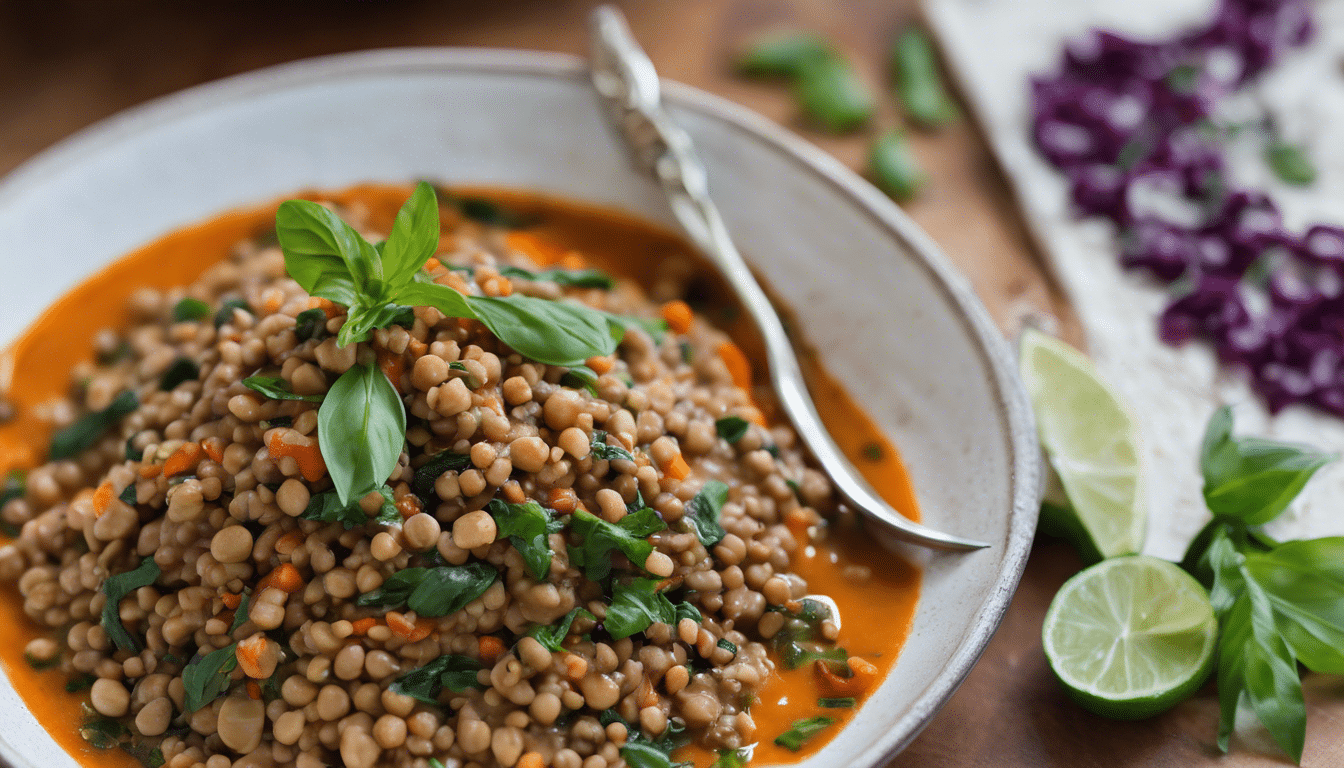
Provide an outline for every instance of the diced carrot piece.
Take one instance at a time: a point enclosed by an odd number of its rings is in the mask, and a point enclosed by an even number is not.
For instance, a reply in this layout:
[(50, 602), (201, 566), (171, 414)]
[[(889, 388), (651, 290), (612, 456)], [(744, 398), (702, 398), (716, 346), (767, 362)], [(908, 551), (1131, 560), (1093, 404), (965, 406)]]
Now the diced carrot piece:
[(515, 766), (515, 768), (545, 768), (545, 761), (543, 756), (537, 752), (527, 752), (521, 756)]
[(310, 482), (315, 482), (323, 477), (327, 470), (317, 439), (298, 435), (298, 441), (293, 441), (296, 434), (292, 430), (276, 429), (267, 434), (267, 448), (272, 457), (279, 458), (290, 457), (294, 458), (304, 479)]
[(219, 597), (224, 606), (231, 610), (236, 610), (241, 603), (241, 595), (233, 593), (225, 593)]
[(662, 307), (662, 316), (667, 322), (670, 330), (678, 334), (683, 334), (689, 331), (693, 317), (692, 309), (684, 301), (678, 300), (666, 302)]
[(488, 666), (493, 666), (501, 655), (505, 654), (506, 649), (503, 641), (496, 637), (489, 635), (480, 636), (478, 643), (479, 655), (481, 662)]
[(191, 471), (195, 468), (199, 461), (203, 451), (199, 443), (189, 442), (184, 444), (171, 455), (164, 464), (163, 471), (166, 477), (171, 477)]
[(222, 463), (224, 446), (225, 442), (222, 438), (216, 437), (212, 437), (201, 442), (201, 446), (207, 456), (213, 461), (217, 463)]
[(600, 376), (611, 371), (614, 366), (614, 360), (612, 356), (597, 356), (586, 359), (584, 364)]
[(249, 678), (261, 678), (261, 656), (266, 648), (267, 640), (264, 635), (258, 634), (238, 642), (235, 653), (239, 666)]
[(751, 366), (745, 355), (737, 345), (731, 342), (724, 342), (718, 346), (717, 351), (724, 363), (735, 385), (743, 389), (749, 389), (752, 382)]
[(575, 271), (585, 269), (588, 265), (587, 261), (582, 254), (576, 251), (569, 251), (558, 261), (558, 266), (568, 270)]
[(364, 636), (370, 629), (378, 624), (377, 618), (367, 617), (356, 620), (352, 622), (352, 635)]
[(405, 615), (399, 612), (393, 611), (389, 611), (384, 617), (388, 627), (397, 635), (406, 638), (415, 630), (415, 623)]
[(509, 248), (523, 253), (538, 265), (547, 266), (557, 264), (567, 255), (568, 250), (560, 247), (553, 243), (528, 233), (514, 231), (507, 234), (505, 240)]
[(676, 480), (684, 480), (689, 474), (690, 470), (689, 466), (681, 454), (678, 453), (662, 467), (663, 474)]
[(406, 637), (407, 641), (412, 643), (421, 641), (428, 637), (433, 631), (436, 625), (434, 621), (425, 617), (418, 617), (415, 623), (413, 631)]
[(428, 351), (428, 346), (426, 343), (414, 338), (408, 339), (407, 350), (415, 359), (424, 356)]
[(267, 297), (264, 304), (264, 309), (267, 314), (274, 314), (278, 312), (283, 305), (283, 295), (278, 292), (271, 292)]
[(403, 519), (407, 519), (422, 511), (422, 504), (419, 498), (412, 494), (408, 494), (396, 500), (395, 506)]
[(162, 465), (153, 464), (149, 465), (144, 465), (140, 468), (139, 472), (140, 478), (149, 479), (159, 476), (163, 469)]
[(255, 700), (262, 700), (262, 690), (260, 684), (254, 680), (248, 679), (246, 686), (246, 692), (250, 699)]
[(259, 594), (268, 588), (274, 587), (292, 595), (306, 585), (296, 566), (291, 563), (282, 563), (263, 577), (258, 584), (255, 590), (256, 594)]
[(562, 660), (565, 667), (565, 674), (568, 679), (572, 681), (576, 681), (580, 680), (587, 674), (588, 666), (586, 659), (573, 653), (566, 653)]
[(847, 662), (851, 675), (847, 678), (836, 674), (829, 663), (822, 661), (815, 662), (814, 669), (824, 690), (835, 695), (855, 696), (867, 693), (877, 681), (878, 671), (876, 666), (862, 658), (850, 657)]
[(513, 504), (521, 504), (526, 501), (526, 497), (517, 481), (507, 481), (501, 490), (506, 501)]
[(801, 543), (807, 541), (808, 537), (808, 530), (813, 523), (802, 509), (798, 508), (791, 511), (784, 516), (784, 523), (787, 528), (793, 535), (796, 540)]
[(101, 516), (107, 511), (115, 497), (114, 497), (112, 485), (110, 481), (103, 481), (97, 488), (92, 495), (92, 504), (94, 511), (97, 516)]
[(577, 497), (573, 490), (568, 488), (553, 488), (549, 491), (548, 498), (548, 506), (560, 513), (573, 513), (577, 507), (578, 501)]
[(378, 365), (397, 391), (401, 392), (401, 381), (405, 368), (404, 356), (384, 349), (379, 349), (377, 355)]
[(320, 297), (310, 297), (308, 301), (308, 307), (311, 309), (317, 308), (322, 310), (329, 320), (330, 319), (340, 313), (337, 306), (333, 301)]
[(501, 297), (507, 297), (513, 294), (513, 288), (511, 280), (502, 276), (495, 279), (495, 293)]

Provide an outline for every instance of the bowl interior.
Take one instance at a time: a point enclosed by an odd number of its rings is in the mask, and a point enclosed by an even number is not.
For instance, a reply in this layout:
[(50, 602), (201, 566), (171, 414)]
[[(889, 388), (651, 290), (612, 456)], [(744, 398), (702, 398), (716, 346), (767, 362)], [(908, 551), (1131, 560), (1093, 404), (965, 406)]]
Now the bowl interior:
[[(913, 630), (894, 671), (846, 730), (803, 766), (876, 765), (912, 738), (964, 677), (997, 625), (1025, 561), (1035, 521), (1038, 461), (1029, 414), (1003, 344), (966, 286), (896, 207), (837, 163), (761, 119), (690, 88), (673, 86), (668, 96), (711, 169), (711, 187), (740, 246), (796, 315), (808, 341), (900, 448), (912, 475), (928, 524), (993, 544), (972, 555), (920, 554), (925, 583)], [(535, 189), (610, 206), (672, 226), (658, 190), (633, 170), (601, 115), (576, 62), (564, 57), (513, 52), (401, 50), (302, 62), (195, 89), (116, 117), (43, 154), (0, 183), (0, 238), (10, 254), (0, 265), (0, 339), (11, 339), (46, 305), (97, 267), (175, 227), (306, 187), (340, 187), (363, 181), (400, 181), (421, 178)], [(42, 731), (6, 682), (0, 682), (0, 754), (14, 765), (76, 766)]]

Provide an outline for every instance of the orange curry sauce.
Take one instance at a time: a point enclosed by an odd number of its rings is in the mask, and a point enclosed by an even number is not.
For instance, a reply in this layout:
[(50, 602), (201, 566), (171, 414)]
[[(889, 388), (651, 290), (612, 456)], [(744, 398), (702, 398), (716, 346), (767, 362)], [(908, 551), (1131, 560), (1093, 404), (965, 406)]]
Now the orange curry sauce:
[[(34, 467), (43, 459), (52, 429), (40, 416), (40, 405), (69, 390), (72, 368), (93, 357), (93, 337), (100, 328), (127, 325), (127, 299), (139, 287), (171, 288), (192, 282), (211, 264), (226, 257), (236, 241), (272, 229), (276, 204), (232, 212), (166, 236), (126, 256), (77, 286), (45, 311), (5, 352), (0, 368), (14, 372), (6, 394), (19, 415), (0, 427), (0, 472)], [(806, 580), (812, 592), (830, 595), (839, 606), (842, 623), (839, 645), (877, 666), (881, 678), (890, 670), (909, 632), (919, 592), (920, 571), (856, 531), (834, 531), (825, 541), (796, 554), (792, 569)], [(463, 190), (495, 201), (531, 221), (524, 245), (539, 260), (551, 262), (575, 251), (593, 265), (647, 284), (659, 259), (693, 253), (680, 237), (623, 214), (528, 193), (492, 190)], [(29, 640), (52, 633), (27, 618), (15, 586), (0, 588), (0, 621), (7, 635), (0, 644), (0, 663), (30, 710), (61, 745), (84, 764), (108, 768), (131, 768), (140, 764), (124, 751), (94, 749), (77, 734), (86, 717), (87, 692), (66, 693), (64, 675), (58, 670), (35, 671), (22, 657)], [(856, 711), (818, 708), (817, 698), (829, 695), (810, 666), (790, 671), (780, 668), (761, 690), (751, 710), (758, 729), (753, 765), (796, 762), (825, 744)], [(917, 503), (898, 453), (843, 388), (814, 361), (804, 362), (821, 415), (839, 444), (884, 498), (917, 516)], [(376, 226), (387, 228), (411, 190), (405, 186), (364, 185), (342, 192), (336, 199), (366, 204)], [(839, 721), (795, 753), (775, 745), (772, 740), (798, 720), (820, 714)], [(844, 565), (872, 564), (872, 578), (861, 584), (841, 577)], [(691, 746), (676, 755), (705, 768), (718, 756)], [(724, 321), (751, 359), (761, 359), (754, 338), (742, 338), (738, 322)], [(761, 370), (755, 370), (756, 391), (765, 400)]]

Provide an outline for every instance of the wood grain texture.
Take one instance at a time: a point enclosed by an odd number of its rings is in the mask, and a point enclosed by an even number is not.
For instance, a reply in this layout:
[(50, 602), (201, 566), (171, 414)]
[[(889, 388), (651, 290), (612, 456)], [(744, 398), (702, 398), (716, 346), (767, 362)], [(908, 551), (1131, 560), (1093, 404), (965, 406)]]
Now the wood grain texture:
[[(195, 84), (299, 58), (377, 47), (440, 45), (507, 47), (582, 53), (589, 0), (543, 0), (354, 2), (282, 0), (262, 3), (123, 0), (8, 0), (0, 4), (0, 173), (7, 172), (41, 149), (118, 110)], [(1264, 745), (1237, 744), (1233, 756), (1220, 758), (1214, 743), (1218, 701), (1210, 688), (1165, 716), (1138, 723), (1115, 723), (1091, 715), (1069, 702), (1046, 668), (1038, 632), (1050, 597), (1080, 565), (1063, 544), (1038, 543), (1005, 621), (975, 670), (941, 713), (892, 765), (902, 768), (996, 766), (1218, 766), (1222, 768), (1285, 764), (1265, 755)], [(836, 138), (807, 131), (783, 87), (733, 78), (728, 64), (734, 51), (754, 35), (775, 29), (804, 28), (821, 31), (836, 41), (873, 87), (887, 91), (883, 60), (892, 33), (918, 16), (913, 0), (639, 0), (620, 4), (663, 75), (718, 93), (797, 130), (856, 169), (861, 169), (871, 134)], [(1028, 311), (1044, 311), (1064, 318), (1065, 335), (1077, 341), (1077, 329), (1062, 298), (1046, 278), (1005, 185), (974, 125), (964, 121), (936, 135), (912, 133), (914, 151), (932, 179), (923, 196), (905, 207), (970, 281), (1000, 326), (1011, 334)], [(1344, 684), (1337, 678), (1308, 678), (1310, 720), (1305, 766), (1344, 766)], [(886, 97), (873, 131), (899, 125), (898, 115)]]

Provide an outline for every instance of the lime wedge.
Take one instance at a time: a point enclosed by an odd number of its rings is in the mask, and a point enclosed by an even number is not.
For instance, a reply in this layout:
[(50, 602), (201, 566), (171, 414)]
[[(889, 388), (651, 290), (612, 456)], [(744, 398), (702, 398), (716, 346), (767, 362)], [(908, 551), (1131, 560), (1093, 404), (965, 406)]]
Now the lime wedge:
[(1071, 697), (1093, 712), (1113, 719), (1140, 719), (1163, 712), (1194, 693), (1213, 670), (1218, 627), (1207, 591), (1191, 576), (1171, 562), (1147, 556), (1130, 556), (1106, 560), (1071, 577), (1057, 593), (1046, 615), (1042, 633), (1044, 650), (1050, 666)]
[(1104, 557), (1135, 553), (1142, 548), (1146, 532), (1147, 508), (1136, 422), (1116, 394), (1108, 387), (1087, 358), (1068, 344), (1029, 328), (1022, 335), (1020, 350), (1021, 374), (1033, 406), (1041, 441), (1069, 504), (1096, 551)]

